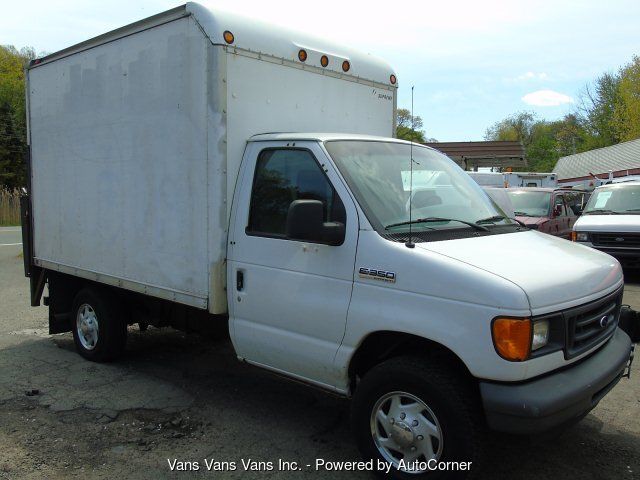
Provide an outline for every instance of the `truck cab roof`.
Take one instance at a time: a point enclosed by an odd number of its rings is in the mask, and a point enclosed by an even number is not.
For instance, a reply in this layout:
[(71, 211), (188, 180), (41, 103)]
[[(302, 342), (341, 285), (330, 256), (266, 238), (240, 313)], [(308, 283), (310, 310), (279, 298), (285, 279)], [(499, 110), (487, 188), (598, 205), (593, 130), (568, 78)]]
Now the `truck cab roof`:
[[(318, 141), (320, 142), (342, 140), (373, 141), (384, 142), (403, 143), (409, 145), (410, 142), (400, 139), (380, 136), (361, 134), (336, 133), (292, 132), (274, 132), (270, 133), (257, 134), (251, 137), (248, 141), (252, 142), (273, 141)], [(414, 143), (414, 145), (424, 146), (419, 144)]]

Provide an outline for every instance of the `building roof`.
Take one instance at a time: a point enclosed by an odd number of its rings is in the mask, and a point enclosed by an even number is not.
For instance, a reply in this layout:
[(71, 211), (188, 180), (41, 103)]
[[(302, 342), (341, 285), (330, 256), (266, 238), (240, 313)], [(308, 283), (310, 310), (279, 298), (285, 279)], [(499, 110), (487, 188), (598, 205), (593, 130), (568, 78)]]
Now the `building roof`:
[(426, 145), (436, 149), (447, 155), (464, 168), (469, 169), (475, 167), (522, 167), (527, 166), (524, 148), (520, 141), (478, 141), (476, 142), (446, 142), (426, 143)]
[(610, 171), (617, 172), (627, 170), (632, 170), (640, 168), (640, 139), (638, 139), (611, 146), (593, 150), (560, 158), (557, 163), (553, 171), (558, 174), (558, 180), (588, 177), (592, 174), (596, 175), (608, 173)]

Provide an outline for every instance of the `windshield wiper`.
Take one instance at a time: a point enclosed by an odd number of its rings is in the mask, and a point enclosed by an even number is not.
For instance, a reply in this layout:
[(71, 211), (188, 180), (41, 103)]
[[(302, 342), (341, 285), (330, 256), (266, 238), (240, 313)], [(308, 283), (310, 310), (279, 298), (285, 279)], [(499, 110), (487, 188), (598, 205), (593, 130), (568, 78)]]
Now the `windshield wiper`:
[(509, 219), (509, 217), (499, 215), (495, 215), (490, 217), (478, 220), (475, 222), (476, 224), (487, 223), (492, 223), (496, 221)]
[(496, 215), (494, 216), (482, 219), (476, 221), (477, 224), (486, 223), (493, 223), (494, 221), (503, 220), (510, 220), (520, 225), (521, 226), (526, 227), (526, 224), (516, 218), (513, 218), (505, 216)]
[(640, 208), (634, 208), (632, 209), (628, 209), (624, 211), (626, 212), (640, 212)]
[(487, 227), (480, 225), (476, 223), (458, 219), (445, 218), (437, 217), (426, 217), (424, 218), (420, 218), (409, 221), (405, 221), (392, 224), (386, 226), (385, 230), (393, 227), (413, 224), (418, 223), (441, 222), (448, 222), (453, 221), (465, 224), (477, 230), (482, 231), (490, 231)]
[(588, 212), (584, 212), (585, 215), (596, 214), (608, 214), (617, 215), (621, 213), (608, 209), (595, 209), (593, 210), (589, 210)]
[(514, 211), (514, 214), (518, 216), (533, 217), (533, 215), (528, 214), (524, 212), (518, 211)]

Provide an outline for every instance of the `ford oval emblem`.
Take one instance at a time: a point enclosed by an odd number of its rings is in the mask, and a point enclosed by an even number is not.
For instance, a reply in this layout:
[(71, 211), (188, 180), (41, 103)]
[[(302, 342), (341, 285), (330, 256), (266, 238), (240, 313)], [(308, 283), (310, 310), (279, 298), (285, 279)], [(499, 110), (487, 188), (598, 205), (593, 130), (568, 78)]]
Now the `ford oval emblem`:
[(601, 328), (606, 328), (608, 324), (609, 320), (609, 317), (607, 316), (603, 316), (600, 320), (600, 322), (599, 323)]
[(615, 240), (617, 242), (623, 242), (626, 240), (622, 237), (616, 237)]

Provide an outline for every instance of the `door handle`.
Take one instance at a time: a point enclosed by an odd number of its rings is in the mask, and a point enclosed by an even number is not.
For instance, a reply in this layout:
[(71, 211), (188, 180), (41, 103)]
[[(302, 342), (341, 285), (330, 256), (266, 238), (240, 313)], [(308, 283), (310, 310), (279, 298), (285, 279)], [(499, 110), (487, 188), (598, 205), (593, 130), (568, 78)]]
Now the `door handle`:
[(240, 270), (237, 270), (236, 275), (236, 290), (238, 291), (242, 291), (244, 287), (244, 272)]

